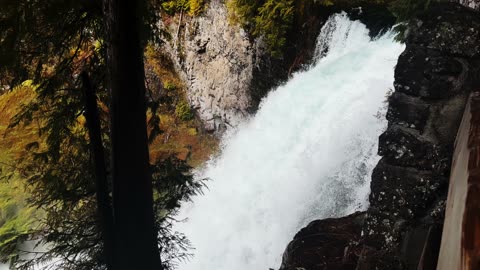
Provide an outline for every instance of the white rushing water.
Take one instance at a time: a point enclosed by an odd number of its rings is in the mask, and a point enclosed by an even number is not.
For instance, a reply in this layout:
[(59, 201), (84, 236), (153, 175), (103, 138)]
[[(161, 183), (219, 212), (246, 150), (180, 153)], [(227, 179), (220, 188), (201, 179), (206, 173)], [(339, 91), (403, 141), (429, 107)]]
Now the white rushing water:
[(198, 177), (209, 177), (207, 194), (194, 198), (194, 203), (183, 205), (181, 217), (188, 217), (188, 221), (175, 226), (177, 230), (186, 234), (195, 248), (193, 259), (180, 265), (180, 270), (266, 270), (270, 268), (278, 269), (284, 249), (297, 231), (314, 219), (342, 216), (366, 208), (371, 172), (378, 160), (376, 153), (378, 137), (387, 124), (383, 117), (378, 118), (378, 113), (384, 113), (386, 96), (393, 83), (396, 60), (405, 47), (393, 41), (393, 37), (390, 33), (371, 42), (365, 26), (359, 22), (349, 20), (345, 14), (332, 16), (319, 37), (317, 55), (322, 58), (309, 70), (295, 75), (288, 83), (272, 92), (265, 98), (257, 114), (224, 140), (224, 146), (220, 156), (210, 162)]

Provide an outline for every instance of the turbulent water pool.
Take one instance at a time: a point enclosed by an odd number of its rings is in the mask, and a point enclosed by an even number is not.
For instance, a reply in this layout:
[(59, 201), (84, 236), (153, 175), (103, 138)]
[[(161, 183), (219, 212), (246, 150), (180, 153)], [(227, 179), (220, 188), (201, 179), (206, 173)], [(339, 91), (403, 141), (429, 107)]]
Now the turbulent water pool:
[(384, 118), (386, 97), (393, 86), (394, 70), (398, 57), (405, 47), (394, 41), (392, 33), (388, 33), (374, 40), (369, 37), (367, 28), (358, 21), (352, 21), (343, 13), (331, 17), (319, 35), (317, 49), (318, 61), (306, 71), (298, 73), (287, 83), (269, 94), (264, 100), (257, 114), (224, 138), (221, 155), (214, 159), (198, 174), (199, 178), (207, 177), (211, 179), (204, 196), (196, 197), (192, 203), (183, 205), (181, 216), (188, 218), (187, 222), (176, 225), (176, 230), (185, 233), (195, 247), (194, 258), (180, 265), (180, 270), (265, 270), (279, 267), (283, 250), (298, 230), (314, 219), (342, 216), (366, 208), (371, 172), (379, 158), (376, 153), (378, 137), (387, 124)]

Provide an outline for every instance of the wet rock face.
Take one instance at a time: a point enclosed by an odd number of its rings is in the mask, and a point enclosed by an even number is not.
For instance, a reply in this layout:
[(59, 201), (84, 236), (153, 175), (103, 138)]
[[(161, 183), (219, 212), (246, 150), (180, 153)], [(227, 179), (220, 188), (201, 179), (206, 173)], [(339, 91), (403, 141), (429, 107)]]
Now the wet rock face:
[[(430, 261), (426, 262), (422, 246), (431, 243), (438, 245), (439, 231), (443, 222), (443, 216), (454, 141), (465, 106), (467, 97), (474, 87), (480, 85), (480, 13), (456, 4), (445, 3), (434, 5), (424, 14), (412, 23), (406, 42), (406, 49), (399, 59), (395, 73), (395, 91), (390, 98), (387, 118), (389, 122), (388, 128), (379, 138), (379, 155), (383, 157), (373, 172), (371, 187), (370, 204), (363, 229), (364, 256), (359, 260), (359, 269), (373, 269), (382, 265), (395, 269), (416, 269), (420, 263), (428, 264), (430, 268), (421, 269), (434, 269), (435, 254), (430, 254)], [(380, 253), (389, 255), (379, 257)]]
[[(432, 49), (444, 54), (465, 56), (468, 57), (477, 57), (480, 53), (480, 24), (478, 20), (478, 12), (472, 10), (466, 9), (462, 6), (448, 3), (431, 5), (428, 12), (419, 17), (417, 21), (413, 23), (410, 30), (411, 34), (408, 38), (409, 43), (428, 49)], [(462, 16), (457, 15), (462, 14)]]
[(337, 219), (329, 219), (314, 221), (300, 231), (288, 246), (283, 256), (282, 266), (279, 270), (322, 270), (326, 269), (345, 270), (355, 270), (358, 258), (356, 254), (359, 250), (354, 243), (359, 240), (362, 226), (364, 220), (365, 214), (363, 213), (356, 213), (346, 217)]
[(463, 84), (464, 76), (462, 76), (464, 71), (463, 64), (460, 59), (442, 56), (437, 50), (425, 49), (423, 45), (418, 47), (409, 47), (399, 58), (397, 65), (402, 67), (402, 69), (396, 69), (395, 74), (396, 79), (395, 84), (396, 90), (401, 93), (414, 97), (421, 98), (425, 100), (435, 100), (447, 98), (455, 95), (461, 90), (460, 88)]
[(365, 231), (366, 236), (364, 244), (375, 247), (382, 246), (397, 242), (402, 238), (403, 234), (413, 220), (420, 218), (424, 218), (426, 214), (431, 215), (428, 219), (435, 219), (437, 213), (428, 213), (433, 205), (441, 198), (440, 194), (445, 191), (448, 184), (448, 178), (439, 175), (429, 170), (420, 170), (415, 168), (398, 166), (388, 164), (385, 160), (381, 160), (375, 169), (371, 178), (377, 180), (372, 182), (370, 201), (373, 205), (368, 209), (369, 215), (364, 226), (371, 231)]

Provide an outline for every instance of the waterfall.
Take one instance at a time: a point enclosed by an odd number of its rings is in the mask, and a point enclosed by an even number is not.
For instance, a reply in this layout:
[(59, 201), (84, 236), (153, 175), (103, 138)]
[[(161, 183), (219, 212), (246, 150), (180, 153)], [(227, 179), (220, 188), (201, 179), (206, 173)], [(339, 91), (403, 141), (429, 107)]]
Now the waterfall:
[(386, 95), (393, 86), (394, 70), (398, 56), (404, 49), (403, 45), (394, 42), (392, 32), (372, 41), (365, 26), (357, 21), (350, 21), (346, 14), (338, 14), (331, 17), (319, 35), (317, 49), (318, 60), (309, 70), (294, 75), (290, 81), (269, 94), (263, 101), (257, 114), (224, 138), (222, 150), (219, 156), (209, 162), (197, 177), (210, 179), (205, 195), (194, 198), (193, 202), (182, 206), (181, 218), (189, 218), (186, 222), (177, 224), (175, 229), (186, 234), (194, 247), (194, 258), (180, 265), (180, 270), (266, 270), (270, 268), (278, 269), (284, 249), (297, 231), (314, 219), (342, 216), (367, 207), (371, 171), (378, 161), (377, 148), (378, 137), (387, 124), (384, 119)]

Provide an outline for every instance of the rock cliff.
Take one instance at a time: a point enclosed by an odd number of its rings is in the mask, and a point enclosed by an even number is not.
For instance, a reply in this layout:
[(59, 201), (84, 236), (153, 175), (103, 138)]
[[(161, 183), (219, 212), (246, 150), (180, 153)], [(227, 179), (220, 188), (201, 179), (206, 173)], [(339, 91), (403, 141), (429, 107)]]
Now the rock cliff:
[(228, 23), (227, 9), (221, 0), (212, 0), (203, 15), (192, 18), (182, 13), (163, 22), (170, 33), (172, 37), (165, 45), (165, 49), (169, 53), (188, 89), (187, 94), (190, 104), (204, 122), (208, 130), (214, 130), (227, 124), (235, 125), (240, 119), (248, 114), (248, 110), (252, 105), (252, 99), (248, 92), (253, 77), (252, 73), (255, 65), (256, 49), (245, 32), (241, 28)]

